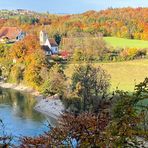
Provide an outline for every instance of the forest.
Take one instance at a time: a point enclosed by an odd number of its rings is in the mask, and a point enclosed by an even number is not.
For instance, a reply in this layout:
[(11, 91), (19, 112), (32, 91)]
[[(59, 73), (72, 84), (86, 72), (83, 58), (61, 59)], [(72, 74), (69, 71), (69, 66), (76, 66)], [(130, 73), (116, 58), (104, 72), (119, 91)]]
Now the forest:
[(38, 33), (38, 29), (40, 30), (42, 27), (48, 31), (49, 36), (53, 36), (57, 33), (61, 35), (63, 37), (74, 37), (83, 36), (83, 33), (87, 33), (95, 35), (96, 34), (106, 36), (115, 36), (117, 37), (133, 39), (148, 40), (148, 24), (147, 26), (148, 20), (147, 18), (148, 14), (148, 9), (146, 8), (132, 8), (128, 7), (130, 8), (125, 8), (115, 9), (111, 8), (97, 12), (95, 11), (89, 11), (82, 14), (66, 15), (52, 15), (48, 13), (31, 13), (17, 14), (12, 12), (6, 13), (5, 11), (2, 13), (0, 26), (4, 26), (2, 25), (15, 26), (13, 25), (18, 26), (25, 30), (29, 32)]

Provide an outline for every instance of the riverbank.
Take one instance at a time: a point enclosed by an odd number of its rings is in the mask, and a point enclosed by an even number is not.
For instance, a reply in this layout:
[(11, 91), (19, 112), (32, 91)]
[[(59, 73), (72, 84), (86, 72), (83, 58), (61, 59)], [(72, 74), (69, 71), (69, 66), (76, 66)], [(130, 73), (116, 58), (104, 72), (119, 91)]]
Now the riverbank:
[(36, 110), (48, 116), (49, 115), (51, 117), (56, 119), (62, 115), (65, 109), (65, 108), (63, 104), (57, 95), (53, 95), (55, 96), (47, 97), (45, 98), (40, 100), (34, 108)]
[(23, 92), (28, 93), (34, 96), (41, 96), (39, 92), (27, 86), (21, 85), (23, 84), (18, 84), (8, 83), (0, 82), (0, 87), (4, 88), (8, 88), (16, 90)]
[(37, 99), (37, 103), (35, 107), (33, 108), (37, 111), (47, 116), (57, 119), (60, 117), (64, 110), (65, 109), (63, 104), (59, 98), (59, 97), (55, 95), (56, 96), (46, 97), (46, 98), (37, 91), (29, 87), (19, 84), (15, 84), (0, 82), (0, 87), (5, 88), (13, 89), (21, 92), (28, 93), (31, 95), (32, 95)]

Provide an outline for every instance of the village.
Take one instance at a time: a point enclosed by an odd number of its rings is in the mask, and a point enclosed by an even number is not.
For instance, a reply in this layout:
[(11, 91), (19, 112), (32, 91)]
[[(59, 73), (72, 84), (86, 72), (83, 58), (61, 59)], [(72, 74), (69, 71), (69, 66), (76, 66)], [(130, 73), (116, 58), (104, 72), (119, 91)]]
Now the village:
[[(46, 32), (41, 30), (38, 34), (39, 34), (39, 41), (42, 48), (45, 53), (45, 55), (49, 57), (50, 56), (51, 58), (50, 59), (54, 58), (54, 56), (58, 56), (59, 58), (60, 59), (64, 61), (65, 60), (67, 60), (70, 55), (70, 53), (66, 51), (61, 51), (58, 44), (57, 43), (54, 38), (49, 38), (47, 33)], [(0, 30), (0, 43), (11, 45), (22, 40), (27, 36), (31, 34), (29, 34), (16, 27), (2, 27)], [(15, 59), (14, 60), (15, 62)]]

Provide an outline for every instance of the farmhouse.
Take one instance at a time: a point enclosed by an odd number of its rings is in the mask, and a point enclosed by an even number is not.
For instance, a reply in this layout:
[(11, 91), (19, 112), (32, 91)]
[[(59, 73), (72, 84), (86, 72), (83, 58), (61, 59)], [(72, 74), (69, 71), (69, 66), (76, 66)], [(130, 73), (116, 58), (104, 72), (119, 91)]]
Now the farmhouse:
[(21, 40), (25, 37), (25, 33), (23, 32), (22, 31), (22, 30), (16, 27), (2, 27), (0, 30), (0, 42), (8, 43), (13, 42), (15, 42)]
[(47, 56), (50, 55), (58, 54), (59, 52), (58, 44), (56, 43), (55, 39), (51, 38), (49, 40), (47, 33), (43, 31), (40, 31), (40, 44), (43, 48), (45, 52), (45, 53)]

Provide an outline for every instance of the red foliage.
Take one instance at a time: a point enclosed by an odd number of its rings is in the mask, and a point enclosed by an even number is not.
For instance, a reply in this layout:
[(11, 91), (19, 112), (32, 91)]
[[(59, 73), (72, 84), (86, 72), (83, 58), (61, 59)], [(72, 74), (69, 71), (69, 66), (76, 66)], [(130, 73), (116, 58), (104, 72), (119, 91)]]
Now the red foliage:
[(23, 148), (32, 146), (35, 147), (62, 147), (66, 145), (64, 145), (64, 141), (66, 142), (67, 146), (71, 146), (73, 145), (72, 140), (76, 139), (75, 140), (77, 141), (77, 145), (83, 147), (88, 147), (91, 145), (92, 147), (96, 147), (100, 146), (103, 147), (106, 145), (104, 141), (105, 139), (103, 131), (104, 131), (109, 122), (109, 115), (105, 113), (101, 113), (97, 115), (92, 114), (88, 113), (84, 113), (77, 116), (70, 114), (65, 114), (59, 121), (59, 125), (55, 128), (54, 128), (49, 132), (44, 134), (44, 135), (37, 137), (38, 138), (25, 137), (21, 139), (22, 142), (21, 147), (23, 147)]

